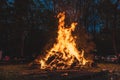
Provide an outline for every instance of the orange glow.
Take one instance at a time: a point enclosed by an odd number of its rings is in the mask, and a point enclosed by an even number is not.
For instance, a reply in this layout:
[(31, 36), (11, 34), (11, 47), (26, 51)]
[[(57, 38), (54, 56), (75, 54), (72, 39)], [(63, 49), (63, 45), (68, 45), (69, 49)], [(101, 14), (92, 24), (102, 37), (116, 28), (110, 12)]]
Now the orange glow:
[[(39, 61), (41, 65), (41, 67), (39, 68), (44, 69), (51, 69), (51, 70), (55, 68), (56, 69), (68, 69), (72, 67), (72, 66), (74, 67), (79, 67), (79, 68), (84, 65), (88, 62), (84, 57), (84, 50), (79, 51), (77, 48), (76, 43), (75, 44), (77, 36), (73, 36), (72, 33), (74, 31), (77, 24), (76, 22), (71, 23), (71, 25), (69, 26), (65, 26), (65, 21), (64, 23), (65, 17), (65, 12), (61, 12), (63, 13), (59, 13), (57, 17), (58, 19), (59, 17), (58, 33), (58, 35), (56, 39), (57, 41), (49, 51), (47, 51), (47, 54), (41, 59)], [(73, 65), (74, 63), (74, 66)]]

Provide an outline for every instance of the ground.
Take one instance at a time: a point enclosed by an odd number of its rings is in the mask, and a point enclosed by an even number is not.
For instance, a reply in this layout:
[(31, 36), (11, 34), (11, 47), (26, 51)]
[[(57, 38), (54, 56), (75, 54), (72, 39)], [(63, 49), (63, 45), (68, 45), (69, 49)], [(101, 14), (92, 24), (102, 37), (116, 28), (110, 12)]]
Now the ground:
[[(3, 64), (5, 65), (0, 65), (0, 80), (50, 80), (46, 78), (43, 78), (47, 75), (45, 75), (45, 71), (39, 70), (41, 69), (34, 68), (34, 69), (29, 67), (28, 64), (7, 64), (9, 65)], [(117, 80), (120, 80), (120, 64), (113, 64), (109, 63), (105, 64), (107, 63), (102, 64), (104, 63), (100, 63), (99, 62), (98, 67), (94, 68), (90, 68), (86, 70), (96, 72), (102, 70), (109, 70), (109, 72), (113, 72), (113, 71), (117, 73), (118, 77)], [(41, 74), (42, 72), (42, 76)]]

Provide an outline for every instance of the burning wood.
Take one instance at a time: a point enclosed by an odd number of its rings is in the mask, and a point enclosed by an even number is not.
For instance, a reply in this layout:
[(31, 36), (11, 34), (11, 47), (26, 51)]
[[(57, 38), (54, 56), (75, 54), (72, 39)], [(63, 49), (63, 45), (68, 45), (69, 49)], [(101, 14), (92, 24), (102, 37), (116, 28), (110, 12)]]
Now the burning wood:
[(57, 41), (49, 51), (47, 51), (47, 54), (39, 60), (37, 61), (39, 62), (41, 66), (39, 67), (42, 69), (66, 69), (78, 67), (79, 69), (82, 66), (86, 65), (87, 62), (89, 62), (89, 60), (86, 60), (84, 57), (84, 51), (82, 48), (81, 51), (78, 50), (76, 44), (76, 40), (77, 36), (73, 36), (72, 33), (74, 31), (77, 24), (76, 22), (71, 23), (71, 25), (69, 26), (65, 25), (65, 12), (61, 12), (63, 13), (59, 13), (57, 17), (58, 19), (59, 17), (58, 33), (58, 35), (56, 39)]

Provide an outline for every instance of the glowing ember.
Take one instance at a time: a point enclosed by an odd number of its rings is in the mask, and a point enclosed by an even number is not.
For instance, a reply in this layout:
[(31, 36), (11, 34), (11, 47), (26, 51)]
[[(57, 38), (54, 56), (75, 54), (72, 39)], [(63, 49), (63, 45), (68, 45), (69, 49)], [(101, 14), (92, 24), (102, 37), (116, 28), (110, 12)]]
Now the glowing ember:
[(81, 68), (80, 67), (86, 64), (86, 62), (88, 62), (84, 57), (84, 50), (78, 51), (77, 47), (76, 49), (76, 44), (75, 42), (77, 37), (72, 35), (72, 33), (74, 30), (77, 24), (78, 23), (72, 22), (70, 26), (65, 26), (65, 21), (64, 23), (65, 17), (65, 12), (61, 13), (59, 13), (57, 17), (58, 19), (59, 17), (59, 21), (58, 32), (57, 43), (54, 44), (52, 48), (48, 51), (46, 52), (48, 52), (44, 58), (40, 60), (39, 61), (41, 65), (41, 67), (39, 68), (44, 69), (67, 69), (75, 67)]

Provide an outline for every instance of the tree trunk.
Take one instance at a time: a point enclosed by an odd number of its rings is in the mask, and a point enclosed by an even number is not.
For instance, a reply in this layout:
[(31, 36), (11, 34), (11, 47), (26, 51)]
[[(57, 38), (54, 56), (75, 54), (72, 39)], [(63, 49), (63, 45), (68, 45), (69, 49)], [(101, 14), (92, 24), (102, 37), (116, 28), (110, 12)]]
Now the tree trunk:
[(21, 36), (21, 57), (24, 57), (24, 52), (25, 40), (29, 32), (30, 31), (27, 31), (23, 30)]
[(21, 35), (21, 57), (25, 56), (24, 55), (24, 43), (25, 37), (24, 30)]
[(116, 27), (117, 15), (117, 5), (115, 5), (114, 17), (113, 21), (112, 30), (113, 28), (112, 33), (112, 38), (113, 48), (116, 55), (117, 53), (116, 40)]

